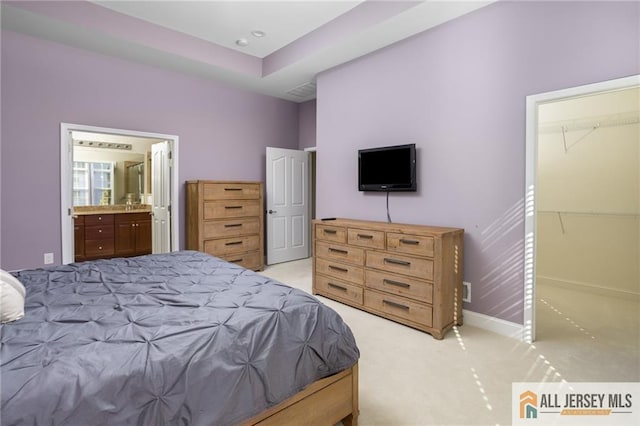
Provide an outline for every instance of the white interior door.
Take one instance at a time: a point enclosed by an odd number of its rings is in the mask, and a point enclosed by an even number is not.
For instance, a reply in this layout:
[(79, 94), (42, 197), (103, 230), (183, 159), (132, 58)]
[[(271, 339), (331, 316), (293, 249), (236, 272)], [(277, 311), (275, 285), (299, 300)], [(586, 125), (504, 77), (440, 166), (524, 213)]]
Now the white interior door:
[(170, 217), (171, 183), (171, 158), (170, 145), (168, 141), (152, 144), (152, 210), (153, 214), (152, 227), (152, 253), (165, 253), (170, 251), (171, 222)]
[(274, 264), (309, 257), (310, 253), (309, 224), (310, 203), (309, 196), (310, 187), (309, 178), (309, 153), (302, 151), (268, 147), (266, 151), (266, 170), (267, 246), (267, 264)]

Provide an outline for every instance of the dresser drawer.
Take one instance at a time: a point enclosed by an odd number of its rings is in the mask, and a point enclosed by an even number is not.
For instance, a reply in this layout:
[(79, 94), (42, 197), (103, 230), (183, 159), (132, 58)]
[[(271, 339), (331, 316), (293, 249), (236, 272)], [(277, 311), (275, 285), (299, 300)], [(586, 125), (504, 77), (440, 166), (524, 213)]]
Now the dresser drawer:
[(330, 226), (326, 225), (316, 225), (316, 238), (319, 239), (341, 243), (347, 243), (346, 228)]
[(424, 279), (433, 280), (433, 261), (430, 259), (414, 257), (392, 253), (375, 251), (367, 251), (366, 256), (366, 266), (380, 270), (393, 272), (418, 277)]
[(259, 234), (260, 228), (260, 222), (258, 217), (252, 217), (248, 218), (243, 218), (208, 221), (203, 222), (203, 231), (202, 239), (208, 239), (222, 237), (229, 237), (254, 234)]
[(209, 240), (204, 241), (204, 252), (217, 256), (233, 253), (237, 253), (258, 250), (260, 243), (260, 239), (258, 235), (254, 235), (250, 236), (246, 236)]
[(365, 230), (348, 228), (348, 243), (351, 244), (363, 247), (370, 248), (385, 249), (385, 234), (383, 231)]
[(432, 283), (414, 278), (378, 271), (366, 269), (365, 274), (365, 285), (366, 287), (407, 297), (418, 300), (418, 301), (431, 304), (433, 299), (433, 287)]
[(356, 266), (339, 263), (319, 258), (316, 258), (315, 263), (316, 269), (316, 273), (321, 274), (340, 279), (362, 286), (364, 277), (364, 268)]
[(397, 252), (422, 256), (433, 257), (434, 253), (434, 237), (412, 235), (395, 233), (387, 233), (387, 250)]
[(253, 270), (257, 270), (262, 269), (263, 263), (259, 251), (255, 251), (257, 252), (252, 252), (236, 254), (231, 254), (221, 255), (217, 256), (229, 262), (237, 264), (247, 269)]
[(110, 239), (100, 240), (85, 240), (85, 257), (104, 256), (113, 255), (115, 252), (113, 234)]
[(219, 201), (210, 201), (204, 202), (204, 209), (203, 216), (205, 220), (209, 219), (241, 217), (250, 216), (259, 216), (262, 208), (258, 200), (223, 200)]
[(84, 221), (85, 219), (85, 225), (88, 226), (108, 224), (114, 224), (114, 214), (95, 215), (91, 214), (92, 215), (86, 215)]
[(359, 248), (331, 243), (320, 241), (316, 241), (316, 245), (315, 248), (317, 257), (359, 265), (364, 265), (364, 250)]
[(114, 215), (114, 223), (117, 224), (138, 221), (145, 221), (151, 220), (151, 212), (141, 212), (139, 213), (122, 213)]
[(114, 238), (114, 225), (103, 225), (101, 226), (85, 226), (85, 240), (105, 240)]
[(205, 183), (203, 186), (203, 196), (204, 200), (238, 199), (258, 199), (260, 196), (260, 186), (255, 184), (247, 183)]
[(359, 305), (363, 305), (363, 290), (362, 288), (334, 278), (326, 277), (322, 275), (316, 275), (315, 288), (321, 292)]
[(431, 328), (433, 322), (432, 317), (433, 311), (431, 306), (417, 303), (401, 297), (364, 289), (364, 305), (374, 310), (382, 312), (391, 317), (396, 317), (417, 323)]

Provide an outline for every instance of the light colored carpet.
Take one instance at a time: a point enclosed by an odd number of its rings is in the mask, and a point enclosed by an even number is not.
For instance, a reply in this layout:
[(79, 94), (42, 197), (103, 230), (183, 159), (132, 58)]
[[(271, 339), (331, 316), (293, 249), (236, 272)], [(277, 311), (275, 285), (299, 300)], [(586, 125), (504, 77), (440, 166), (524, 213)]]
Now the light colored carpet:
[[(427, 334), (322, 297), (317, 297), (340, 314), (353, 331), (361, 353), (359, 365), (360, 391), (360, 425), (511, 425), (511, 382), (537, 382), (546, 381), (591, 382), (640, 381), (640, 311), (637, 300), (609, 299), (599, 296), (549, 288), (538, 288), (537, 328), (538, 340), (532, 345), (467, 325), (455, 329), (447, 334), (444, 340), (438, 341)], [(267, 267), (262, 274), (311, 293), (311, 258)]]

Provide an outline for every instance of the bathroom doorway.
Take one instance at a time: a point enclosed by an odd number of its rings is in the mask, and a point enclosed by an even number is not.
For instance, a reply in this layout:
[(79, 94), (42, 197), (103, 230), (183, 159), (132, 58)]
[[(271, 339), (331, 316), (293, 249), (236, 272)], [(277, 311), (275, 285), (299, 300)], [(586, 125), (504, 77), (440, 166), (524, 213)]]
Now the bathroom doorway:
[[(74, 262), (74, 211), (104, 207), (138, 209), (145, 207), (152, 212), (152, 230), (153, 252), (157, 253), (178, 250), (179, 234), (179, 224), (178, 209), (170, 208), (177, 203), (178, 191), (177, 168), (178, 136), (62, 123), (61, 128), (61, 159), (62, 253), (62, 263)], [(161, 157), (163, 167), (152, 169), (152, 155), (157, 159)], [(153, 187), (166, 189), (161, 192)], [(94, 175), (100, 177), (93, 182)], [(162, 184), (158, 184), (158, 179), (162, 179)]]

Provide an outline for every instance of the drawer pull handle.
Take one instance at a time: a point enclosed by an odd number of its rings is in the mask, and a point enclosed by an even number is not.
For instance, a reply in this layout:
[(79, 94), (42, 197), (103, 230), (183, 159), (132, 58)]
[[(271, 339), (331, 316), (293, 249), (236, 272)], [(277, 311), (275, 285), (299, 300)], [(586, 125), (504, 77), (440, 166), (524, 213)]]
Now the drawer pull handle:
[(225, 224), (224, 227), (226, 228), (237, 227), (241, 227), (244, 225), (240, 224)]
[(400, 242), (404, 244), (413, 245), (419, 245), (419, 241), (416, 240), (400, 239)]
[(388, 258), (384, 258), (384, 262), (397, 265), (404, 266), (410, 266), (411, 264), (411, 262), (399, 260)]
[(242, 188), (224, 188), (225, 191), (242, 191)]
[(329, 265), (329, 269), (335, 270), (346, 273), (348, 272), (348, 269), (335, 266), (331, 265)]
[(399, 287), (408, 288), (410, 288), (410, 285), (405, 283), (400, 282), (386, 279), (382, 279), (384, 283)]
[(333, 283), (331, 283), (329, 281), (328, 286), (342, 291), (347, 292), (347, 288)]
[(238, 258), (240, 259), (235, 259), (229, 260), (229, 262), (234, 263), (238, 263), (243, 261), (243, 258)]
[(242, 241), (234, 241), (232, 242), (228, 242), (224, 244), (227, 246), (234, 245), (238, 245), (242, 244)]
[(329, 248), (329, 251), (332, 252), (343, 254), (348, 254), (348, 251), (346, 250), (331, 248)]
[(241, 209), (244, 207), (240, 206), (225, 206), (225, 209)]
[(336, 234), (337, 232), (336, 230), (332, 230), (327, 229), (323, 230), (324, 233), (329, 234)]
[(373, 236), (372, 235), (362, 234), (357, 234), (358, 238), (365, 239), (373, 239)]
[(98, 232), (101, 233), (102, 233), (102, 229), (99, 229)]
[(404, 310), (408, 310), (410, 309), (408, 306), (398, 303), (384, 299), (383, 300), (383, 304), (389, 305), (389, 306), (397, 308)]

